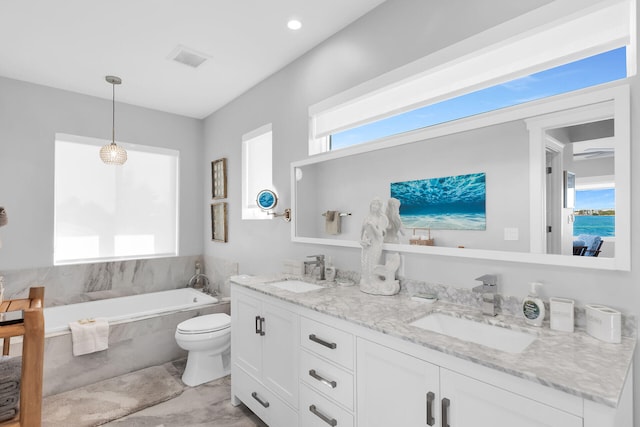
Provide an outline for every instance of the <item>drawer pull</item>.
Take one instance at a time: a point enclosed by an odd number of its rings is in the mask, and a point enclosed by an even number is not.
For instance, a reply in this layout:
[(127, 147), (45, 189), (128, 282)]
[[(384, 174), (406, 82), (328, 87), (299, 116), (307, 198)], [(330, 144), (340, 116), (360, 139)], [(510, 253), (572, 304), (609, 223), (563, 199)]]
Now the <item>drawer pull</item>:
[(319, 338), (314, 334), (310, 334), (309, 337), (310, 340), (326, 347), (332, 349), (336, 349), (338, 344), (334, 343), (330, 343)]
[(448, 398), (443, 398), (441, 402), (441, 423), (442, 427), (450, 427), (448, 420), (450, 401)]
[(310, 405), (309, 410), (311, 412), (318, 417), (331, 426), (335, 427), (339, 423), (334, 418), (330, 418), (319, 411), (317, 409), (315, 405)]
[(337, 385), (336, 381), (332, 381), (328, 380), (317, 374), (315, 370), (311, 369), (310, 371), (309, 369), (309, 375), (320, 382), (333, 389), (337, 387)]
[(255, 319), (255, 333), (260, 335), (263, 336), (265, 335), (264, 327), (265, 319), (264, 317), (256, 316)]
[(435, 420), (433, 416), (433, 405), (435, 398), (435, 394), (432, 392), (428, 392), (426, 396), (426, 422), (428, 426), (432, 426), (435, 424)]
[(260, 398), (256, 392), (252, 392), (251, 395), (254, 399), (260, 403), (264, 408), (268, 408), (270, 405), (268, 401), (265, 401)]

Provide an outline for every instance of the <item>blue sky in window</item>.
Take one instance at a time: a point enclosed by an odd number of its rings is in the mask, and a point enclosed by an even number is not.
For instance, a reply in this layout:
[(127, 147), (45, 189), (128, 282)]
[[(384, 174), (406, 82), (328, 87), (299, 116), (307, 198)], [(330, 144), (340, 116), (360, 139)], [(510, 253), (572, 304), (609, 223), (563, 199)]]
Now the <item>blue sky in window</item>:
[(609, 189), (587, 190), (576, 190), (576, 205), (575, 210), (590, 209), (615, 209), (615, 189)]
[(395, 116), (338, 133), (331, 136), (331, 149), (334, 150), (392, 135), (454, 120), (523, 103), (620, 79), (626, 78), (626, 49), (623, 47), (501, 84), (427, 106)]

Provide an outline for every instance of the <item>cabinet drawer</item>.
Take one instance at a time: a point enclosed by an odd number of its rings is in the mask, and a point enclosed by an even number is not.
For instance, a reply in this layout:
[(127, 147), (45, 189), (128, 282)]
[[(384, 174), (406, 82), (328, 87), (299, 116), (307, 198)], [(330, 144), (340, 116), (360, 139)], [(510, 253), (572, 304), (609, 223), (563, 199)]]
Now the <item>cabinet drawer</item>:
[(354, 362), (354, 339), (353, 335), (335, 328), (301, 316), (300, 328), (301, 334), (301, 345), (313, 352), (345, 367), (350, 370), (353, 370)]
[(301, 350), (300, 359), (300, 378), (309, 386), (318, 392), (326, 396), (331, 398), (348, 409), (353, 410), (354, 396), (354, 379), (352, 374), (320, 358), (305, 350)]
[(267, 424), (271, 426), (293, 426), (297, 425), (297, 412), (291, 408), (281, 400), (273, 393), (239, 367), (234, 366), (232, 373), (232, 393), (238, 398), (253, 412)]
[(299, 425), (306, 427), (326, 427), (330, 426), (347, 427), (354, 427), (354, 419), (352, 414), (341, 408), (302, 383), (300, 391), (300, 406)]

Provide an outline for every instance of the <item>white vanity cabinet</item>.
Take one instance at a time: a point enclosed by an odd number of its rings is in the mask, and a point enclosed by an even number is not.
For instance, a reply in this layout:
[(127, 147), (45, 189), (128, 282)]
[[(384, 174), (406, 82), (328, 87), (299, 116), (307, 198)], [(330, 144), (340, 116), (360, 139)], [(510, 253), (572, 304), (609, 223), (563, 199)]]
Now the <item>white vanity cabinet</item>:
[(612, 407), (489, 367), (396, 337), (299, 305), (295, 297), (277, 298), (234, 284), (232, 288), (232, 403), (243, 402), (270, 427), (318, 426), (363, 427), (413, 426), (466, 427), (631, 427), (633, 417), (632, 366), (629, 371), (617, 408)]
[(268, 424), (274, 426), (297, 426), (298, 382), (299, 330), (298, 315), (286, 308), (286, 304), (280, 304), (276, 302), (268, 302), (257, 294), (233, 286), (231, 298), (232, 336), (232, 394), (234, 402), (240, 400)]
[(443, 368), (440, 369), (441, 418), (443, 426), (460, 427), (571, 427), (582, 427), (584, 422), (582, 418), (533, 400)]
[(405, 354), (363, 339), (357, 339), (357, 374), (358, 425), (370, 427), (407, 426), (434, 426), (439, 419), (439, 368), (435, 365)]
[(437, 366), (412, 356), (366, 340), (358, 339), (357, 348), (357, 373), (358, 425), (362, 427), (380, 427), (392, 425), (410, 426), (478, 427), (582, 427), (582, 418), (483, 382)]

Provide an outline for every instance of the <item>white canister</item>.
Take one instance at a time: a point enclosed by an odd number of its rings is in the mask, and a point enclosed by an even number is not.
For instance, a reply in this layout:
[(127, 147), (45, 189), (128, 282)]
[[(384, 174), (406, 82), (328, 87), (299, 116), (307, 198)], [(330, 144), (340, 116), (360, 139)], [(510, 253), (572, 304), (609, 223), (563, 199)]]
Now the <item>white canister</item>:
[(567, 332), (574, 332), (574, 301), (570, 299), (552, 297), (549, 299), (550, 313), (550, 329)]
[(621, 314), (620, 312), (605, 306), (593, 304), (586, 304), (586, 314), (587, 332), (594, 337), (600, 340), (610, 343), (621, 343)]

